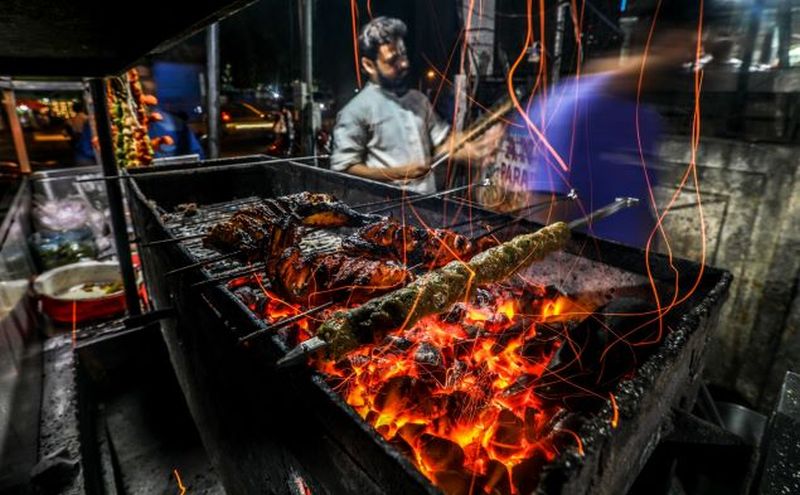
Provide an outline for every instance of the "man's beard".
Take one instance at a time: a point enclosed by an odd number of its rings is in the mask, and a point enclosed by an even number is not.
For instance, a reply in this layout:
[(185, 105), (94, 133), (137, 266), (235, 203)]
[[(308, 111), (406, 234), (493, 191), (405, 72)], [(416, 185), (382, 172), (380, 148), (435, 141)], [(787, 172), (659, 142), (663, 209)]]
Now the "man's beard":
[(378, 77), (379, 83), (382, 88), (401, 96), (407, 92), (409, 88), (408, 81), (408, 74), (406, 73), (394, 79), (386, 78), (382, 73), (378, 72)]

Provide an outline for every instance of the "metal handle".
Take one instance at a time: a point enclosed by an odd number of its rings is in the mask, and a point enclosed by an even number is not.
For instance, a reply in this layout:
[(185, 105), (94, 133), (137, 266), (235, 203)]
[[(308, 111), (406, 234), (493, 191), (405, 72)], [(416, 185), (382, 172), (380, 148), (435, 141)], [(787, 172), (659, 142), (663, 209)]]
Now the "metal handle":
[(623, 209), (637, 205), (641, 201), (637, 198), (629, 197), (621, 197), (615, 199), (615, 201), (590, 213), (584, 217), (570, 222), (568, 225), (571, 230), (584, 226), (590, 223), (610, 216)]

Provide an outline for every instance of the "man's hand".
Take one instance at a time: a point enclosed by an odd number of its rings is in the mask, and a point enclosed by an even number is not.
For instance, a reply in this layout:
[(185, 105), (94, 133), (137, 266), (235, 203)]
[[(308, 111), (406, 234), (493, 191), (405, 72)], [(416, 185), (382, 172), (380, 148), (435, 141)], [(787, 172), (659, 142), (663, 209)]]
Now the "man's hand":
[(407, 182), (413, 180), (423, 177), (429, 173), (431, 169), (429, 164), (423, 163), (412, 163), (407, 165), (390, 168), (386, 170), (389, 176), (390, 180), (403, 181)]
[[(466, 143), (460, 148), (453, 153), (452, 158), (457, 161), (480, 161), (494, 154), (500, 145), (506, 128), (501, 124), (496, 124), (475, 140)], [(453, 141), (458, 142), (459, 138), (457, 135)], [(447, 151), (446, 146), (443, 151)]]

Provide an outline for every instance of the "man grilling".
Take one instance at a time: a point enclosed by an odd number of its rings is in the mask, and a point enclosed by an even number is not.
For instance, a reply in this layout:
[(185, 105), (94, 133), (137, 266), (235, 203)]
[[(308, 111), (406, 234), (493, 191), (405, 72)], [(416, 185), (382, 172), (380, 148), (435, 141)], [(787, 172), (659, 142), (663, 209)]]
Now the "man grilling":
[[(457, 139), (434, 110), (431, 104), (423, 94), (408, 87), (409, 62), (404, 41), (407, 30), (406, 25), (399, 19), (378, 16), (363, 27), (358, 38), (362, 68), (370, 82), (339, 112), (333, 134), (332, 169), (375, 180), (392, 183), (418, 193), (428, 193), (436, 191), (435, 178), (431, 171), (431, 157), (442, 151), (447, 151)], [(452, 159), (461, 162), (483, 159), (494, 151), (501, 138), (502, 128), (498, 126), (489, 130), (481, 137), (453, 151)]]

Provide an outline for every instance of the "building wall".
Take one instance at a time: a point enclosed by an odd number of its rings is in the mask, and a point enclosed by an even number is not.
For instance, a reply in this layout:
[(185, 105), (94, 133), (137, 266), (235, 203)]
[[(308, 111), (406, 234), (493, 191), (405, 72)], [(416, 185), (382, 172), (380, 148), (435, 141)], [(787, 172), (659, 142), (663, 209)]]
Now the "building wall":
[[(702, 140), (696, 162), (707, 229), (706, 263), (731, 270), (735, 278), (720, 323), (707, 368), (707, 375), (711, 382), (736, 390), (763, 411), (771, 408), (786, 370), (800, 370), (800, 343), (798, 337), (800, 322), (800, 300), (797, 289), (800, 272), (800, 182), (798, 178), (799, 148), (787, 146), (751, 144), (739, 141), (707, 138)], [(699, 260), (701, 256), (700, 224), (694, 187), (690, 181), (680, 194), (665, 222), (670, 236), (673, 253), (678, 256)], [(658, 195), (662, 204), (675, 191), (690, 160), (689, 137), (675, 135), (667, 140), (662, 149), (661, 180)]]

